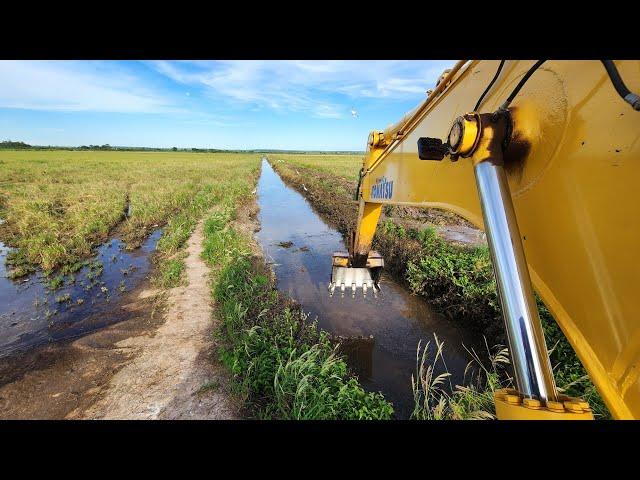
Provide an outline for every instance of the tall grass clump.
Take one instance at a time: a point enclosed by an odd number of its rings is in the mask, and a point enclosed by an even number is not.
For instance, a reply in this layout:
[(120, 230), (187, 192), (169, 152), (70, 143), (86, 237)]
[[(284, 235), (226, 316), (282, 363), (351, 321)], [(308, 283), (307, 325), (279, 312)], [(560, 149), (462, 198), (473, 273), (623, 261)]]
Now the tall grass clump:
[(407, 234), (420, 242), (422, 249), (418, 257), (407, 262), (406, 277), (412, 291), (428, 297), (433, 305), (446, 314), (469, 324), (493, 338), (503, 335), (503, 327), (498, 296), (488, 248), (483, 246), (469, 248), (453, 245), (440, 238), (434, 228), (427, 228), (420, 231), (411, 230)]
[[(422, 249), (418, 258), (407, 263), (406, 278), (412, 290), (427, 297), (440, 310), (452, 317), (464, 322), (500, 343), (506, 343), (502, 313), (488, 248), (484, 246), (470, 248), (453, 245), (440, 238), (432, 227), (419, 231), (412, 231), (406, 234), (421, 242)], [(561, 392), (571, 396), (581, 397), (590, 403), (595, 415), (601, 418), (609, 418), (610, 414), (574, 351), (549, 311), (536, 294), (538, 308), (557, 384)], [(387, 232), (393, 229), (387, 226)]]
[(411, 379), (414, 401), (414, 409), (411, 418), (421, 420), (442, 420), (495, 419), (495, 408), (492, 394), (496, 389), (512, 387), (513, 382), (507, 371), (509, 363), (508, 350), (500, 345), (490, 349), (487, 344), (486, 360), (482, 360), (475, 350), (467, 350), (471, 357), (464, 373), (464, 385), (452, 385), (443, 355), (444, 343), (434, 334), (435, 353), (430, 359), (431, 341), (427, 342), (423, 349), (419, 343), (416, 353), (416, 373)]
[[(510, 371), (510, 363), (508, 349), (499, 344), (490, 349), (485, 337), (486, 351), (482, 357), (473, 349), (466, 349), (471, 358), (464, 371), (463, 385), (452, 385), (444, 358), (444, 345), (434, 333), (434, 347), (432, 352), (430, 340), (424, 347), (419, 343), (416, 354), (416, 373), (412, 376), (411, 381), (414, 398), (414, 409), (410, 418), (421, 420), (454, 420), (477, 419), (495, 419), (496, 415), (493, 395), (496, 390), (506, 388), (515, 388), (515, 383)], [(567, 379), (566, 374), (559, 374), (558, 364), (554, 364), (554, 371), (559, 393), (571, 396), (579, 393), (582, 398), (589, 402), (596, 419), (607, 419), (611, 416), (585, 375)], [(557, 342), (549, 353), (554, 357), (554, 349), (558, 347)]]
[(210, 217), (205, 224), (205, 239), (203, 257), (214, 270), (213, 294), (221, 320), (217, 333), (223, 345), (220, 351), (220, 359), (233, 375), (236, 390), (242, 396), (253, 415), (259, 418), (280, 419), (390, 419), (394, 410), (380, 393), (365, 392), (355, 377), (351, 376), (344, 361), (338, 354), (327, 333), (319, 329), (315, 323), (309, 323), (299, 307), (276, 291), (269, 273), (262, 261), (252, 256), (246, 241), (228, 224), (233, 217), (233, 208), (225, 208)]

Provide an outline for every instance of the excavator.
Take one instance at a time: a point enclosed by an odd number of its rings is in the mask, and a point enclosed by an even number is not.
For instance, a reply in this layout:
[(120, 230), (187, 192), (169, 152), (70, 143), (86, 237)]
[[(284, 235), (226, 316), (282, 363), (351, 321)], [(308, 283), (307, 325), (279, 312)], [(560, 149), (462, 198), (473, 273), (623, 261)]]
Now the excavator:
[(627, 87), (640, 89), (640, 61), (585, 60), (575, 61), (464, 60), (444, 72), (424, 102), (386, 130), (370, 132), (356, 195), (359, 205), (357, 225), (349, 240), (349, 251), (333, 253), (330, 292), (347, 290), (378, 293), (384, 258), (370, 248), (381, 212), (385, 204), (442, 209), (459, 215), (485, 231), (507, 334), (516, 387), (493, 392), (497, 419), (590, 420), (594, 416), (587, 401), (558, 393), (534, 296), (535, 289), (572, 346), (615, 419), (640, 419), (640, 203), (637, 196), (640, 183), (640, 97)]

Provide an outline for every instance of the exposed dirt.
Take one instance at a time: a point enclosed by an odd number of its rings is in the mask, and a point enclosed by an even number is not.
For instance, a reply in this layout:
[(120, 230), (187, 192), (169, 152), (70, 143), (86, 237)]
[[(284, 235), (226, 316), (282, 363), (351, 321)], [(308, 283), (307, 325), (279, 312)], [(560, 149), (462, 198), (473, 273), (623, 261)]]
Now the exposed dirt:
[(216, 346), (213, 336), (214, 318), (209, 285), (209, 270), (201, 259), (203, 222), (199, 223), (187, 246), (186, 270), (189, 286), (174, 288), (163, 294), (144, 285), (129, 293), (112, 315), (121, 317), (119, 323), (66, 343), (53, 344), (2, 362), (0, 366), (0, 418), (13, 419), (113, 418), (124, 419), (229, 419), (239, 417), (239, 404), (228, 391), (228, 379), (222, 367), (218, 365), (214, 354)]
[(73, 341), (49, 345), (9, 359), (3, 359), (0, 375), (4, 384), (0, 388), (0, 419), (62, 419), (71, 413), (85, 410), (104, 393), (110, 378), (136, 355), (132, 349), (117, 346), (118, 341), (141, 335), (148, 335), (165, 320), (156, 308), (163, 302), (156, 291), (142, 288), (129, 293), (120, 308), (114, 309), (113, 316), (122, 316), (122, 321)]
[(221, 367), (215, 363), (215, 344), (212, 334), (214, 327), (209, 282), (209, 269), (201, 258), (203, 235), (203, 221), (201, 221), (190, 238), (186, 249), (187, 255), (185, 260), (188, 285), (174, 288), (168, 291), (166, 321), (151, 335), (135, 336), (118, 342), (115, 346), (136, 352), (134, 358), (111, 378), (104, 396), (88, 409), (81, 412), (72, 412), (71, 417), (118, 419), (232, 419), (237, 417), (238, 405), (232, 400), (227, 388), (228, 380)]

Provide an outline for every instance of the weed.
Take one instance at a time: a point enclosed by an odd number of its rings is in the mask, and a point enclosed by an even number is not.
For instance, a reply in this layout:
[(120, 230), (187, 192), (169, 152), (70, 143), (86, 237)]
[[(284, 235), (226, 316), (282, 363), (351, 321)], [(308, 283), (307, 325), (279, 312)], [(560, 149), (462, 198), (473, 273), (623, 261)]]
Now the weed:
[[(508, 350), (500, 345), (490, 349), (484, 338), (487, 349), (488, 367), (474, 350), (467, 350), (472, 358), (465, 370), (465, 386), (452, 385), (443, 355), (444, 345), (434, 333), (435, 353), (430, 361), (429, 356), (431, 341), (427, 342), (423, 349), (419, 343), (416, 354), (416, 376), (412, 375), (411, 381), (414, 398), (414, 407), (412, 418), (422, 420), (434, 420), (495, 419), (495, 412), (493, 393), (496, 389), (512, 387), (512, 378), (506, 373), (506, 367), (509, 363)], [(436, 374), (439, 369), (443, 369), (442, 373)], [(471, 378), (466, 379), (469, 372)]]
[(205, 223), (205, 238), (203, 259), (214, 268), (215, 278), (213, 293), (222, 321), (217, 333), (224, 345), (220, 353), (220, 360), (233, 374), (235, 391), (243, 396), (258, 418), (291, 419), (389, 419), (393, 413), (392, 406), (379, 393), (365, 392), (354, 377), (350, 376), (345, 362), (336, 352), (326, 333), (318, 329), (316, 324), (307, 322), (306, 315), (295, 305), (275, 290), (263, 263), (252, 258), (245, 240), (227, 224), (233, 213), (228, 207), (211, 215)]
[(56, 303), (69, 303), (71, 302), (71, 298), (70, 294), (67, 293), (56, 297), (55, 299)]
[(171, 259), (165, 262), (160, 266), (159, 271), (156, 276), (156, 283), (165, 288), (172, 288), (184, 283), (184, 276), (185, 264), (183, 259), (187, 255), (183, 252), (179, 257)]
[(58, 275), (53, 278), (49, 281), (48, 285), (51, 290), (55, 290), (61, 287), (64, 283), (64, 278), (62, 275)]

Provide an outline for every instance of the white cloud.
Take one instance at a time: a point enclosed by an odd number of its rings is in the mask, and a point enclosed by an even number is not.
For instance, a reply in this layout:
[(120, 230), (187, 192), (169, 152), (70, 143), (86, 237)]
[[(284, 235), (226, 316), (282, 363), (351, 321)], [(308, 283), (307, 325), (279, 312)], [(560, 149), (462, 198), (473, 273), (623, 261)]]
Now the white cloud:
[[(351, 117), (351, 108), (376, 99), (421, 101), (445, 68), (454, 63), (449, 61), (319, 61), (304, 60), (273, 61), (253, 61), (149, 61), (155, 71), (181, 85), (179, 90), (168, 89), (164, 95), (156, 89), (167, 82), (154, 82), (158, 77), (153, 78), (128, 63), (100, 61), (0, 61), (0, 107), (70, 112), (77, 111), (140, 113), (182, 113), (217, 126), (237, 125), (237, 119), (219, 116), (242, 104), (250, 111), (271, 110), (279, 113), (302, 112), (313, 117), (331, 119)], [(202, 93), (215, 102), (212, 109), (205, 103), (193, 101)]]
[(453, 61), (258, 61), (159, 61), (150, 63), (157, 71), (177, 82), (200, 87), (217, 99), (251, 104), (255, 107), (272, 109), (276, 111), (304, 111), (321, 118), (340, 118), (349, 116), (350, 107), (344, 104), (345, 96), (348, 100), (383, 98), (398, 100), (423, 99), (427, 89), (432, 88), (444, 69), (452, 65)]
[(145, 87), (137, 78), (118, 68), (114, 63), (108, 62), (29, 61), (0, 61), (0, 107), (57, 111), (86, 111), (140, 113), (175, 111), (170, 102), (161, 96)]

